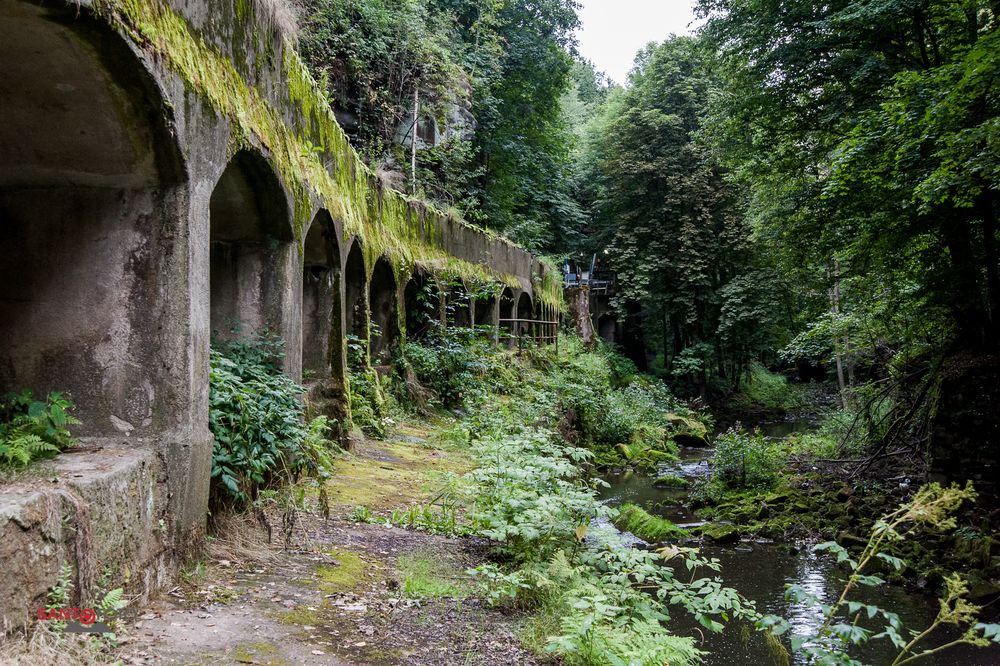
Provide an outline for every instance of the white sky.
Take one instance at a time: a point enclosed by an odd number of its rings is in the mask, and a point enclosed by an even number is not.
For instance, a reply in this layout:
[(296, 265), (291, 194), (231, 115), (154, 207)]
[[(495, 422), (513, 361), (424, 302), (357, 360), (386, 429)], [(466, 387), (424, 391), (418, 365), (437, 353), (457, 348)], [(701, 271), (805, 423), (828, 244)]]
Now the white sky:
[(583, 57), (592, 61), (598, 71), (604, 71), (610, 78), (619, 83), (624, 83), (631, 68), (637, 51), (651, 41), (662, 41), (672, 34), (686, 34), (692, 31), (687, 27), (694, 21), (693, 8), (696, 0), (578, 0), (582, 6), (579, 12), (583, 27), (578, 31), (579, 49)]

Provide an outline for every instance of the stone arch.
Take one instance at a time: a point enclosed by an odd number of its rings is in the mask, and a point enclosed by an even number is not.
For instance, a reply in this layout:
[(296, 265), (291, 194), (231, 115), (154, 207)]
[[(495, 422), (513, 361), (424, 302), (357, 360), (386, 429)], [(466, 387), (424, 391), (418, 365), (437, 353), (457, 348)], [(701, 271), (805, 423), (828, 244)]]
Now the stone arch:
[(474, 324), (478, 327), (496, 327), (498, 318), (498, 305), (497, 296), (494, 291), (481, 294), (477, 294), (474, 303)]
[(213, 337), (224, 340), (250, 335), (266, 330), (289, 341), (285, 312), (289, 305), (289, 260), (295, 253), (287, 199), (276, 174), (264, 156), (254, 151), (244, 150), (233, 156), (216, 185), (210, 200), (210, 319)]
[(370, 343), (370, 353), (373, 360), (386, 361), (399, 340), (398, 300), (397, 284), (392, 265), (386, 257), (380, 257), (375, 264), (369, 284), (369, 299), (372, 325), (372, 333)]
[(367, 277), (361, 240), (355, 236), (349, 249), (344, 268), (344, 294), (345, 332), (362, 340), (367, 340), (368, 334), (368, 315), (366, 293)]
[(327, 210), (321, 209), (314, 218), (307, 232), (303, 246), (302, 309), (303, 372), (305, 378), (325, 378), (333, 374), (334, 359), (340, 349), (340, 325), (335, 313), (339, 313), (340, 269), (340, 253), (336, 227), (332, 218)]
[[(516, 319), (521, 320), (533, 320), (534, 306), (531, 296), (526, 292), (522, 292), (517, 300)], [(518, 337), (529, 335), (532, 329), (531, 324), (526, 321), (518, 321), (516, 324), (516, 333)]]
[(146, 67), (119, 35), (81, 8), (7, 0), (0, 12), (0, 213), (0, 393), (29, 389), (39, 398), (51, 391), (67, 392), (76, 404), (75, 414), (83, 423), (73, 429), (79, 436), (148, 436), (184, 422), (191, 388), (187, 381), (190, 362), (185, 344), (190, 321), (177, 313), (186, 312), (187, 256), (186, 170), (171, 128), (171, 112)]

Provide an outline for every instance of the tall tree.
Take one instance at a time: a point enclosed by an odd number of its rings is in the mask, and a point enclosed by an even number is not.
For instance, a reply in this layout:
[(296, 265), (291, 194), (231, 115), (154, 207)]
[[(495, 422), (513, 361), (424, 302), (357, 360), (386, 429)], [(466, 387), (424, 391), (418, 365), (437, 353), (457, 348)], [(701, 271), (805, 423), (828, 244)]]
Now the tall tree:
[(765, 335), (744, 339), (734, 334), (756, 324), (761, 332), (772, 330), (764, 322), (770, 311), (752, 309), (763, 273), (755, 280), (744, 279), (752, 256), (737, 189), (728, 183), (699, 134), (703, 115), (715, 83), (697, 39), (678, 36), (658, 45), (652, 43), (639, 53), (627, 89), (610, 97), (601, 120), (589, 127), (594, 136), (584, 167), (595, 175), (596, 205), (593, 227), (595, 244), (606, 244), (605, 255), (619, 275), (618, 308), (624, 311), (630, 303), (640, 305), (647, 339), (656, 340), (674, 374), (692, 378), (703, 392), (711, 376), (721, 374), (737, 379), (748, 361), (774, 342)]

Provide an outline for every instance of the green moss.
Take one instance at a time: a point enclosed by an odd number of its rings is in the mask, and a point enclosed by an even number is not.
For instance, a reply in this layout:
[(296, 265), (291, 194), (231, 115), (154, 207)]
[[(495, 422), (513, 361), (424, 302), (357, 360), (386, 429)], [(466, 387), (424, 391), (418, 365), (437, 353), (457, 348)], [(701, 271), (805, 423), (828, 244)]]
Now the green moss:
[(701, 527), (700, 532), (703, 536), (716, 543), (734, 543), (740, 539), (740, 531), (739, 527), (729, 524), (721, 524), (713, 523)]
[(280, 615), (279, 620), (282, 624), (304, 626), (317, 626), (323, 623), (325, 614), (319, 610), (311, 610), (307, 608), (302, 607), (289, 611), (285, 612)]
[(472, 591), (467, 578), (459, 568), (452, 566), (436, 552), (417, 552), (401, 556), (397, 564), (399, 575), (403, 583), (403, 589), (405, 596), (413, 598), (464, 598), (470, 595)]
[(674, 475), (669, 475), (665, 476), (661, 476), (654, 480), (653, 486), (659, 488), (684, 488), (688, 486), (688, 481), (682, 477)]
[[(301, 242), (317, 199), (342, 223), (345, 239), (356, 234), (361, 240), (369, 272), (378, 257), (385, 256), (404, 274), (418, 263), (470, 278), (481, 278), (513, 286), (520, 284), (510, 275), (499, 275), (486, 266), (452, 257), (445, 249), (441, 229), (449, 226), (466, 227), (501, 243), (513, 244), (451, 215), (447, 215), (427, 204), (385, 187), (354, 151), (323, 94), (295, 50), (279, 43), (288, 104), (300, 112), (299, 128), (286, 123), (284, 109), (277, 108), (257, 89), (247, 83), (232, 61), (197, 33), (180, 14), (159, 0), (95, 0), (95, 11), (136, 44), (164, 62), (187, 86), (232, 123), (230, 153), (259, 144), (267, 153), (293, 201), (295, 237)], [(561, 288), (558, 271), (550, 270), (536, 289), (542, 301), (557, 310), (561, 304)], [(243, 22), (243, 33), (258, 34), (250, 2), (241, 0), (236, 5), (233, 20)], [(269, 30), (264, 50), (273, 50), (275, 41)]]
[(371, 564), (355, 552), (340, 548), (328, 551), (327, 554), (334, 558), (339, 564), (335, 566), (321, 566), (316, 571), (316, 575), (321, 582), (321, 588), (329, 593), (342, 592), (352, 590), (365, 580), (364, 574), (371, 569)]
[(614, 518), (613, 523), (618, 529), (630, 532), (636, 536), (650, 543), (659, 543), (667, 540), (678, 539), (687, 536), (687, 532), (670, 521), (650, 514), (638, 505), (631, 503), (626, 503), (620, 507), (618, 515)]
[(237, 645), (233, 650), (231, 655), (233, 660), (240, 663), (267, 664), (275, 666), (282, 666), (291, 663), (279, 656), (279, 650), (275, 644), (263, 642), (255, 642)]

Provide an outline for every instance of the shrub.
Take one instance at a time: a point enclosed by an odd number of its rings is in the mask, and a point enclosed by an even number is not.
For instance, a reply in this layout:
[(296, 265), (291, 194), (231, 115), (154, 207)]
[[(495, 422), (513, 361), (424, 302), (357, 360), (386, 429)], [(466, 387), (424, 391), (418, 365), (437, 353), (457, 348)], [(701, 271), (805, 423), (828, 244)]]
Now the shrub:
[(235, 341), (211, 350), (210, 362), (209, 425), (215, 439), (212, 468), (213, 492), (217, 503), (243, 503), (256, 498), (259, 490), (283, 480), (293, 480), (301, 474), (315, 474), (329, 463), (328, 453), (334, 446), (324, 437), (329, 427), (325, 418), (314, 420), (308, 428), (304, 425), (304, 408), (299, 399), (303, 389), (280, 370), (279, 363), (283, 353), (283, 342), (265, 334)]
[(421, 343), (408, 343), (403, 346), (402, 355), (420, 383), (434, 393), (441, 406), (451, 409), (461, 407), (467, 394), (478, 389), (487, 367), (477, 347), (464, 344), (453, 336), (446, 334), (430, 336)]
[(799, 393), (787, 380), (784, 376), (771, 372), (761, 364), (755, 363), (750, 366), (749, 376), (740, 393), (733, 402), (738, 406), (744, 408), (760, 408), (782, 410), (789, 410), (800, 406), (801, 400)]
[(374, 369), (369, 368), (360, 370), (353, 370), (350, 374), (350, 397), (351, 415), (353, 423), (369, 436), (379, 438), (384, 438), (393, 422), (389, 414), (390, 410), (386, 393), (383, 384), (383, 379)]
[(715, 443), (716, 454), (712, 462), (716, 478), (725, 485), (733, 488), (770, 487), (776, 482), (784, 462), (784, 455), (779, 445), (770, 441), (758, 430), (748, 432), (734, 427), (717, 437)]
[(61, 451), (72, 446), (75, 442), (66, 426), (79, 423), (70, 413), (74, 406), (69, 398), (58, 392), (50, 392), (44, 401), (34, 400), (31, 391), (7, 394), (0, 402), (0, 468), (22, 468), (36, 460), (52, 457)]

